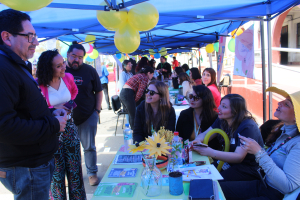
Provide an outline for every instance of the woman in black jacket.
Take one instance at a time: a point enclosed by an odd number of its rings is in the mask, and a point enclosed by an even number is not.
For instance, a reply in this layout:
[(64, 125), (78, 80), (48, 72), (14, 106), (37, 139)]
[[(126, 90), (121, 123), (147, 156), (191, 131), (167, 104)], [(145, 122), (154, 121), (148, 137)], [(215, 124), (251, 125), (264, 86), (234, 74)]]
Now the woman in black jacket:
[[(214, 99), (211, 92), (208, 88), (203, 85), (199, 85), (197, 86), (193, 86), (193, 92), (187, 95), (190, 100), (190, 108), (182, 111), (179, 116), (177, 124), (176, 129), (179, 133), (179, 136), (183, 138), (183, 142), (188, 139), (191, 141), (195, 139), (200, 133), (206, 131), (213, 123), (217, 119), (218, 115), (216, 111), (216, 107), (214, 101)], [(219, 144), (217, 140), (212, 140), (209, 144), (209, 146), (215, 149), (219, 149)]]
[(145, 101), (140, 104), (137, 108), (135, 118), (135, 124), (133, 132), (133, 142), (140, 142), (144, 140), (148, 137), (152, 135), (154, 131), (157, 132), (162, 125), (168, 130), (174, 131), (175, 129), (176, 116), (174, 108), (171, 105), (169, 99), (168, 86), (164, 83), (160, 81), (151, 81), (148, 86), (146, 90), (146, 97)]

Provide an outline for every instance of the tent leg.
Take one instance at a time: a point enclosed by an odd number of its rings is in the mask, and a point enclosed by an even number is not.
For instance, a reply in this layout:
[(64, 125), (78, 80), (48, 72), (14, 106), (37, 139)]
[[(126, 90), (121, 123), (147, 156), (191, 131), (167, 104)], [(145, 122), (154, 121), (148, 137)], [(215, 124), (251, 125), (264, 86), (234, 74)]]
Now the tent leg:
[(261, 41), (261, 50), (262, 68), (262, 85), (263, 103), (263, 122), (266, 122), (266, 112), (267, 114), (266, 105), (266, 91), (265, 93), (266, 87), (266, 82), (265, 65), (265, 52), (264, 29), (264, 21), (260, 21), (260, 25)]
[(213, 68), (212, 58), (212, 54), (210, 53), (209, 53), (210, 67), (211, 68)]
[[(272, 39), (271, 28), (271, 21), (270, 16), (269, 14), (267, 18), (268, 40), (268, 86), (271, 87), (272, 85), (272, 44), (271, 37)], [(269, 92), (269, 119), (272, 119), (272, 94), (273, 93)]]

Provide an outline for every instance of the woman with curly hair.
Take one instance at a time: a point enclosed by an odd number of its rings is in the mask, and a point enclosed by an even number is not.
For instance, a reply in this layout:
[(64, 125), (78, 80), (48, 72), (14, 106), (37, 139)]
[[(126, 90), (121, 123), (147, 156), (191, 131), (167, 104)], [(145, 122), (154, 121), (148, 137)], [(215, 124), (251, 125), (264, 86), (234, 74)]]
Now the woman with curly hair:
[(68, 112), (68, 121), (64, 132), (58, 133), (59, 141), (59, 147), (57, 151), (54, 155), (55, 159), (55, 168), (51, 184), (50, 195), (50, 199), (66, 199), (65, 175), (67, 175), (69, 191), (69, 198), (73, 200), (86, 199), (86, 196), (82, 174), (81, 161), (80, 141), (77, 137), (77, 129), (72, 119), (72, 112), (76, 105), (73, 101), (77, 95), (78, 91), (76, 84), (74, 82), (74, 78), (70, 73), (65, 73), (66, 65), (62, 57), (57, 50), (49, 50), (44, 52), (43, 52), (39, 58), (37, 65), (37, 81), (45, 98), (49, 108), (64, 109)]

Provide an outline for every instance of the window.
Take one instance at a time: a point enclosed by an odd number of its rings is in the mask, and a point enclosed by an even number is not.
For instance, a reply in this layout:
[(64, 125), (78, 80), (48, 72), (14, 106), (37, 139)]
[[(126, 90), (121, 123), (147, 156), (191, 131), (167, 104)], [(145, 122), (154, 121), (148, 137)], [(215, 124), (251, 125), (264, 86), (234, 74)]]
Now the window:
[(297, 48), (300, 48), (300, 23), (297, 23)]

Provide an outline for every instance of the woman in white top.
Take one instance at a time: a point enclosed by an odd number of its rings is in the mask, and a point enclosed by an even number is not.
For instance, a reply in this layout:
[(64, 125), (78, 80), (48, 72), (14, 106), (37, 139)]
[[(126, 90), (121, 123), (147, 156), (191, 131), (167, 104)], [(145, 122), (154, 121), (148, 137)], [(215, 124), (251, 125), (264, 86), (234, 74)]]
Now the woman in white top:
[(186, 73), (183, 72), (178, 75), (178, 84), (181, 85), (182, 85), (183, 90), (183, 94), (186, 98), (188, 95), (189, 94), (193, 92), (193, 88), (192, 88), (195, 84), (193, 80), (191, 79), (190, 78)]
[(121, 91), (127, 80), (133, 76), (133, 74), (131, 72), (132, 67), (132, 63), (128, 60), (124, 60), (122, 64), (123, 71), (122, 72), (120, 76), (119, 77), (119, 84), (118, 82), (119, 93), (121, 93)]
[(50, 195), (49, 199), (67, 199), (65, 181), (65, 177), (67, 174), (69, 193), (69, 198), (73, 200), (85, 200), (86, 196), (82, 174), (81, 161), (80, 141), (77, 137), (77, 129), (72, 119), (72, 112), (76, 105), (73, 101), (77, 95), (78, 91), (77, 87), (74, 81), (74, 77), (70, 73), (65, 73), (66, 67), (63, 57), (59, 54), (57, 50), (49, 50), (44, 52), (43, 52), (39, 58), (37, 65), (37, 81), (49, 107), (50, 108), (65, 109), (69, 115), (69, 119), (67, 122), (66, 127), (64, 132), (56, 133), (59, 138), (58, 151), (54, 154), (55, 162), (55, 168), (51, 183)]

